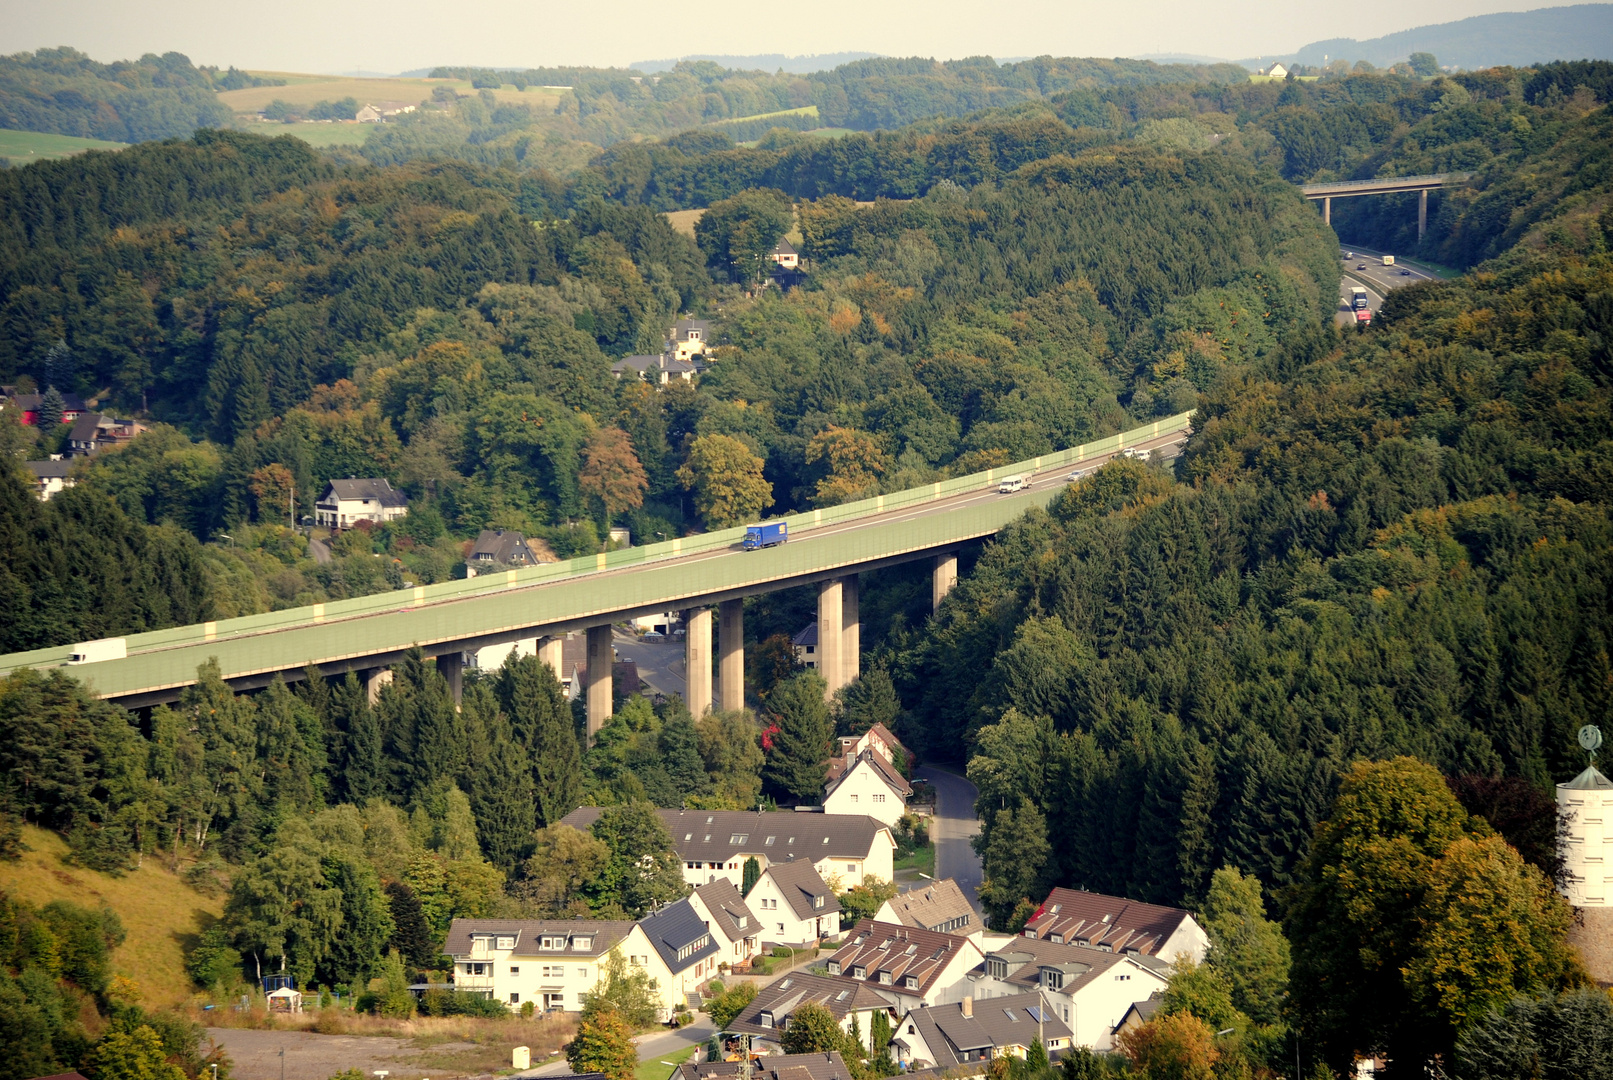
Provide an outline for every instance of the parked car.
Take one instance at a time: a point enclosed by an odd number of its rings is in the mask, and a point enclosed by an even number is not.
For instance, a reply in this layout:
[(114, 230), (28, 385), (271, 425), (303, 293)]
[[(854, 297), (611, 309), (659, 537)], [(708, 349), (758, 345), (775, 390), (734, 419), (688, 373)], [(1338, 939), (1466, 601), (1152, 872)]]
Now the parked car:
[(666, 635), (659, 631), (651, 630), (643, 634), (641, 640), (645, 642), (661, 642), (666, 640)]

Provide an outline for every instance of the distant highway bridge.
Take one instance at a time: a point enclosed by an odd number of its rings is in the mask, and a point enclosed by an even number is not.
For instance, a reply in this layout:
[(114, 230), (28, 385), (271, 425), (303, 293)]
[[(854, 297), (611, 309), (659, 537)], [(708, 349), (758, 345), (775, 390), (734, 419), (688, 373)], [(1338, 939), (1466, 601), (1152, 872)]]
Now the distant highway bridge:
[(1331, 199), (1367, 195), (1415, 192), (1419, 193), (1418, 226), (1418, 240), (1423, 239), (1426, 229), (1428, 191), (1441, 189), (1448, 183), (1463, 183), (1471, 177), (1471, 173), (1462, 172), (1401, 177), (1389, 177), (1366, 180), (1341, 181), (1303, 185), (1301, 190), (1307, 199), (1322, 202), (1324, 222), (1331, 224)]
[[(788, 517), (789, 541), (775, 548), (743, 551), (744, 528), (729, 529), (531, 567), (346, 600), (127, 636), (127, 657), (69, 665), (74, 644), (0, 656), (0, 675), (23, 667), (66, 668), (101, 697), (134, 708), (177, 700), (205, 662), (216, 657), (223, 679), (236, 690), (259, 689), (278, 677), (294, 681), (311, 665), (327, 676), (360, 671), (375, 693), (387, 676), (386, 669), (415, 647), (434, 658), (458, 698), (466, 652), (537, 637), (539, 656), (560, 674), (562, 641), (568, 633), (587, 631), (586, 694), (589, 732), (597, 731), (612, 712), (612, 624), (643, 615), (683, 609), (686, 629), (687, 704), (697, 718), (712, 707), (712, 607), (718, 608), (719, 684), (724, 705), (744, 701), (743, 598), (807, 584), (818, 586), (818, 668), (832, 691), (858, 677), (860, 648), (858, 573), (922, 559), (933, 559), (932, 600), (937, 606), (957, 577), (957, 550), (963, 543), (994, 534), (1033, 505), (1046, 505), (1065, 485), (1070, 470), (1094, 467), (1131, 448), (1174, 454), (1189, 436), (1189, 414), (1185, 413), (1091, 443), (963, 477)], [(1024, 476), (1029, 486), (1007, 495), (997, 492), (1002, 478)]]

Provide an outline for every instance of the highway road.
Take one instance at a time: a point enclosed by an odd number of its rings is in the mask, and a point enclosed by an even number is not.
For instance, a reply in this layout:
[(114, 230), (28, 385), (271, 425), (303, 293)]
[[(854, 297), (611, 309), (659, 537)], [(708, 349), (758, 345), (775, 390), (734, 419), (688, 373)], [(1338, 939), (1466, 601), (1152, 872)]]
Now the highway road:
[(1415, 265), (1399, 263), (1387, 267), (1382, 264), (1383, 253), (1359, 248), (1343, 248), (1341, 252), (1340, 306), (1335, 316), (1335, 323), (1347, 326), (1355, 321), (1348, 299), (1350, 287), (1359, 285), (1367, 289), (1370, 310), (1376, 315), (1387, 292), (1395, 288), (1421, 281), (1438, 280), (1435, 275)]

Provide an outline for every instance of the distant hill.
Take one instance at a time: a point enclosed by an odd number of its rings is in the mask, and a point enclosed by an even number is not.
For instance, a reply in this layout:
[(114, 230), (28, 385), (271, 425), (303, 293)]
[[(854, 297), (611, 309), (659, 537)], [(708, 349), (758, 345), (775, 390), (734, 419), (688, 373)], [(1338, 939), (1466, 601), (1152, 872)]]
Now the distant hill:
[(736, 55), (693, 54), (677, 58), (634, 62), (630, 67), (649, 74), (671, 70), (680, 60), (711, 61), (731, 70), (760, 70), (769, 72), (782, 71), (792, 74), (809, 74), (828, 70), (858, 60), (874, 58), (881, 54), (867, 52), (850, 51), (836, 53), (790, 56), (780, 54)]
[(1406, 59), (1412, 52), (1432, 52), (1442, 65), (1475, 69), (1500, 65), (1523, 66), (1556, 60), (1613, 59), (1613, 4), (1588, 4), (1477, 16), (1458, 21), (1415, 28), (1364, 41), (1341, 37), (1308, 44), (1294, 54), (1241, 61), (1252, 69), (1275, 60), (1321, 66), (1327, 59), (1366, 60), (1381, 67)]

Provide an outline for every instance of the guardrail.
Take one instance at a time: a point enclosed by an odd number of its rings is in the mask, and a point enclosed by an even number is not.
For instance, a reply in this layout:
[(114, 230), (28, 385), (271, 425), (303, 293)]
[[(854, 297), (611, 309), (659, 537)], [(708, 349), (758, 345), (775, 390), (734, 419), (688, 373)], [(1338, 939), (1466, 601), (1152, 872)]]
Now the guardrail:
[(1398, 187), (1406, 189), (1443, 186), (1446, 182), (1462, 182), (1470, 179), (1472, 173), (1430, 174), (1400, 177), (1385, 177), (1363, 180), (1351, 180), (1302, 185), (1302, 193), (1309, 197), (1337, 194), (1339, 190), (1372, 187)]
[[(516, 570), (272, 612), (127, 636), (128, 657), (203, 644), (222, 643), (260, 635), (373, 616), (407, 613), (432, 606), (584, 578), (593, 575), (734, 547), (744, 538), (744, 526)], [(1005, 476), (1071, 465), (1188, 428), (1191, 413), (1183, 413), (1083, 445), (979, 472), (914, 488), (784, 517), (793, 539), (816, 530), (989, 487)], [(24, 666), (40, 667), (66, 664), (72, 645), (66, 645), (0, 656), (0, 675)], [(84, 665), (87, 671), (100, 665)]]

